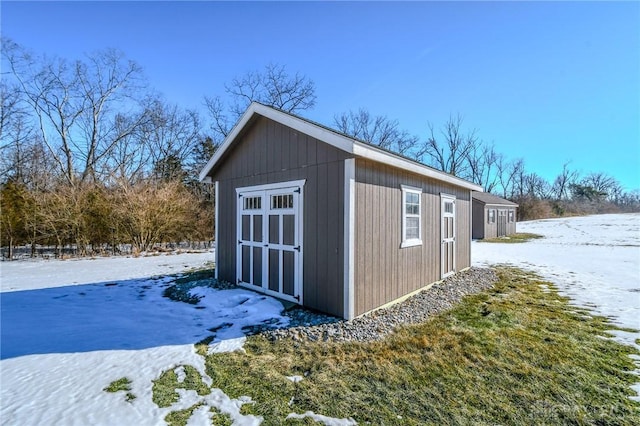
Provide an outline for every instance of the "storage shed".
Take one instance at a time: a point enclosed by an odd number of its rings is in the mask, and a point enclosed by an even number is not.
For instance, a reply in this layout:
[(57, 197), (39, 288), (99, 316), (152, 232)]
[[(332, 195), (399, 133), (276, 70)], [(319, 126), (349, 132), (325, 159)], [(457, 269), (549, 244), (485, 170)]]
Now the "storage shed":
[(258, 103), (252, 103), (200, 174), (200, 180), (215, 183), (215, 203), (216, 277), (320, 311), (350, 319), (400, 299), (432, 283), (470, 266), (471, 232), (471, 191), (482, 189), (471, 183), (394, 154), (299, 117)]
[(518, 204), (489, 193), (479, 192), (473, 192), (472, 196), (473, 200), (473, 209), (472, 213), (473, 221), (473, 239), (495, 238), (510, 235), (516, 233), (516, 211)]

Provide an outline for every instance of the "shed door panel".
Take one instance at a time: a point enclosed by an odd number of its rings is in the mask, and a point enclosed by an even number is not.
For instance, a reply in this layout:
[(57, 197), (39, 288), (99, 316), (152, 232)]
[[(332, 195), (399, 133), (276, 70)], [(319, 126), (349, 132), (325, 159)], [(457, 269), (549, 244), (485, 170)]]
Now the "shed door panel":
[(444, 278), (456, 272), (456, 261), (455, 257), (456, 247), (456, 241), (455, 229), (456, 225), (455, 202), (455, 197), (442, 194), (441, 197), (441, 276)]
[(497, 229), (497, 237), (507, 236), (507, 211), (505, 210), (499, 210), (498, 212)]
[(237, 224), (238, 246), (238, 259), (237, 270), (238, 284), (301, 304), (302, 285), (302, 185), (289, 185), (285, 183), (280, 187), (270, 184), (264, 189), (238, 189), (238, 209), (239, 215)]

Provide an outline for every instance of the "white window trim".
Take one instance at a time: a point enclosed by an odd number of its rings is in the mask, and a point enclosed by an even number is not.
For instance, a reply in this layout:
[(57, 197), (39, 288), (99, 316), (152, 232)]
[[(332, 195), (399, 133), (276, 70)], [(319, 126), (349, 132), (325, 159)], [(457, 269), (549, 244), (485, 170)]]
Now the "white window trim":
[[(411, 247), (422, 245), (422, 189), (415, 187), (405, 185), (401, 185), (402, 196), (401, 207), (402, 211), (401, 214), (402, 218), (401, 237), (402, 239), (400, 247), (402, 248)], [(418, 238), (406, 239), (406, 221), (407, 217), (406, 210), (406, 193), (415, 193), (419, 195), (418, 211)], [(411, 217), (415, 217), (417, 215), (410, 215)]]
[[(488, 209), (488, 214), (487, 212), (488, 220), (487, 218), (489, 224), (496, 223), (496, 216), (497, 212), (496, 209)], [(493, 212), (493, 216), (492, 214)]]

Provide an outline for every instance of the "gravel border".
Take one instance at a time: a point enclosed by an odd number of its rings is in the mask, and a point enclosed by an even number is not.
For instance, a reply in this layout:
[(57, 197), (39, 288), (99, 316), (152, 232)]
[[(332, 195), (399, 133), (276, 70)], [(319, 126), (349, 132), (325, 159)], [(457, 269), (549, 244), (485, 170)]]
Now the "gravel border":
[(296, 341), (304, 340), (315, 341), (356, 341), (361, 342), (378, 340), (393, 332), (396, 326), (425, 322), (429, 317), (451, 308), (462, 300), (464, 296), (477, 293), (489, 288), (498, 280), (494, 269), (473, 267), (464, 271), (457, 273), (405, 300), (386, 308), (377, 310), (351, 321), (347, 321), (331, 316), (314, 312), (304, 308), (298, 308), (282, 313), (290, 319), (289, 327), (274, 329), (263, 328), (254, 330), (272, 340), (290, 338)]

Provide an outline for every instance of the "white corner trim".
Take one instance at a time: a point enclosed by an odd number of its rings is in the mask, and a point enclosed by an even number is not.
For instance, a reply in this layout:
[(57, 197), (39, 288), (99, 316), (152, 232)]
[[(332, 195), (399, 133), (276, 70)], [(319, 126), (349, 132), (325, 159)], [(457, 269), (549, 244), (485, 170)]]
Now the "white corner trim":
[(215, 181), (214, 186), (214, 204), (215, 202), (214, 211), (214, 224), (215, 228), (214, 232), (215, 250), (214, 258), (215, 266), (215, 270), (214, 275), (215, 279), (219, 279), (219, 261), (218, 263), (219, 255), (219, 199), (219, 181)]
[(354, 318), (354, 312), (355, 300), (354, 296), (355, 258), (355, 158), (345, 159), (344, 188), (344, 310), (343, 315), (345, 319), (350, 320)]
[[(469, 243), (468, 246), (468, 253), (469, 265), (471, 265), (472, 253), (472, 246), (471, 242), (473, 239), (473, 191), (469, 191), (469, 197), (470, 195), (468, 206), (468, 228), (469, 234), (467, 238)], [(484, 228), (484, 223), (483, 226)], [(468, 268), (471, 266), (467, 267)]]

